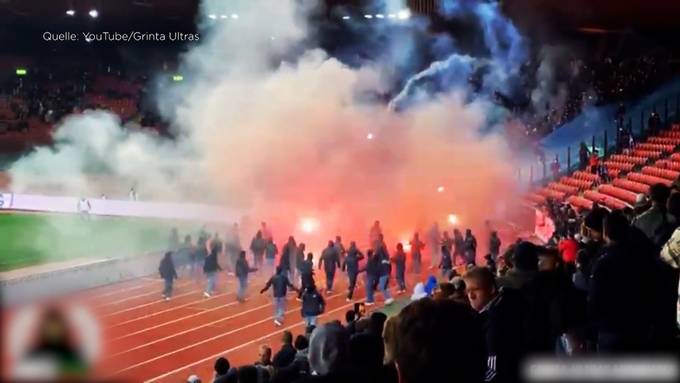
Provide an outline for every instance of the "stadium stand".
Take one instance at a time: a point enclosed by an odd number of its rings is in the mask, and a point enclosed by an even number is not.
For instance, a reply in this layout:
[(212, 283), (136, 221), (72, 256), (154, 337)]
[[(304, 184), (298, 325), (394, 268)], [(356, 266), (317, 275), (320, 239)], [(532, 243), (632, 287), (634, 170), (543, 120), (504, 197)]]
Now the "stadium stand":
[(603, 180), (596, 174), (579, 170), (529, 194), (527, 200), (535, 204), (545, 203), (547, 199), (552, 199), (558, 202), (567, 202), (576, 208), (589, 210), (595, 202), (612, 209), (621, 209), (635, 205), (637, 194), (648, 192), (650, 186), (659, 183), (670, 186), (672, 182), (680, 177), (680, 153), (673, 153), (680, 142), (680, 124), (673, 124), (669, 129), (649, 138), (644, 142), (636, 144), (632, 150), (626, 148), (620, 153), (610, 155), (603, 163), (611, 180)]

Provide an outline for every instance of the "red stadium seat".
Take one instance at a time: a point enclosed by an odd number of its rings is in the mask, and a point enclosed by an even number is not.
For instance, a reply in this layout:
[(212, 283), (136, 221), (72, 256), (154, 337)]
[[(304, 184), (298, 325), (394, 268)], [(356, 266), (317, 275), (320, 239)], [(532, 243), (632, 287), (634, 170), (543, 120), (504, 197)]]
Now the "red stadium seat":
[(647, 163), (647, 159), (642, 157), (638, 157), (622, 154), (614, 154), (609, 157), (612, 161), (633, 163), (639, 165)]
[(653, 143), (648, 143), (642, 143), (635, 145), (635, 148), (640, 150), (651, 151), (671, 152), (674, 148), (674, 145), (668, 145)]
[(593, 201), (590, 200), (579, 196), (572, 196), (567, 199), (567, 202), (573, 206), (573, 207), (582, 209), (591, 210), (593, 206)]
[(581, 171), (575, 171), (572, 176), (577, 179), (585, 180), (594, 182), (598, 180), (598, 175), (587, 172)]
[(638, 182), (623, 178), (616, 178), (611, 184), (615, 186), (635, 193), (647, 193), (650, 186), (646, 184)]
[(680, 138), (664, 137), (656, 136), (658, 137), (649, 137), (648, 142), (667, 145), (673, 145), (674, 147), (680, 145)]
[(671, 180), (677, 179), (680, 174), (680, 172), (666, 169), (661, 169), (656, 167), (650, 166), (646, 166), (642, 168), (642, 173), (645, 174), (661, 178), (665, 178)]
[(629, 171), (633, 169), (636, 165), (637, 164), (627, 162), (609, 161), (605, 161), (604, 163), (608, 170), (609, 169), (616, 169), (625, 171)]
[(538, 189), (537, 193), (547, 198), (551, 198), (556, 200), (561, 201), (565, 198), (566, 193), (546, 188), (543, 188), (539, 190)]
[(549, 187), (548, 188), (556, 191), (565, 193), (565, 195), (572, 195), (578, 193), (579, 189), (576, 187), (560, 183), (551, 182), (547, 187)]
[(646, 150), (636, 149), (632, 151), (635, 156), (643, 157), (649, 159), (657, 159), (661, 157), (662, 153), (661, 151), (654, 151)]
[(622, 201), (617, 198), (591, 190), (592, 191), (586, 191), (583, 195), (583, 197), (606, 206), (611, 209), (623, 209), (629, 205)]
[(637, 193), (632, 192), (612, 185), (603, 185), (598, 188), (598, 190), (600, 193), (612, 196), (617, 198), (632, 205), (636, 202)]
[(567, 185), (576, 187), (580, 190), (590, 189), (593, 185), (593, 181), (581, 180), (571, 177), (563, 177), (560, 181), (560, 183)]
[(672, 181), (667, 179), (649, 175), (635, 172), (633, 173), (629, 173), (626, 178), (633, 181), (646, 184), (651, 186), (655, 184), (660, 183), (670, 186)]
[(665, 159), (663, 160), (658, 160), (655, 164), (656, 167), (662, 169), (667, 169), (676, 171), (680, 171), (680, 162)]

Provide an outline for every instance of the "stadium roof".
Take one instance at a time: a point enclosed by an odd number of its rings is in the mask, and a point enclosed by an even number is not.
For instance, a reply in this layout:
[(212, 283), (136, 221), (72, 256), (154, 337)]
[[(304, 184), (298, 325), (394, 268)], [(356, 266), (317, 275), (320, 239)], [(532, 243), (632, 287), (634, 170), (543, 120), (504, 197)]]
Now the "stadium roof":
[[(567, 1), (545, 0), (501, 0), (505, 11), (520, 22), (531, 23), (545, 23), (546, 18), (554, 25), (556, 21), (565, 29), (574, 29), (587, 28), (587, 31), (608, 31), (622, 29), (677, 29), (680, 25), (680, 0), (571, 0)], [(130, 25), (143, 21), (145, 26), (153, 23), (153, 27), (161, 27), (165, 24), (189, 26), (195, 24), (195, 18), (200, 0), (0, 0), (0, 22), (10, 20), (14, 22), (24, 21), (32, 23), (43, 22), (48, 25), (62, 23), (73, 23), (74, 17), (66, 16), (66, 10), (73, 9), (81, 19), (87, 21), (87, 13), (92, 9), (97, 9), (99, 13), (98, 22), (103, 24)], [(417, 13), (435, 13), (441, 0), (405, 0), (409, 7)], [(377, 0), (323, 0), (331, 7), (346, 5), (356, 7), (368, 6)]]

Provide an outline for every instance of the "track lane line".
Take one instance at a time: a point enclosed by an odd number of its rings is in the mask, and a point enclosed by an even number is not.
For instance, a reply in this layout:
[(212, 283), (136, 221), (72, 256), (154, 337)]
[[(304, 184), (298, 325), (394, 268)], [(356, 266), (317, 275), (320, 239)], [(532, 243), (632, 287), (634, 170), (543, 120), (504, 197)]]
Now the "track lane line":
[[(237, 350), (252, 344), (274, 336), (286, 330), (291, 330), (304, 324), (304, 321), (300, 321), (285, 327), (279, 328), (275, 331), (264, 335), (260, 337), (241, 344), (240, 345), (214, 354), (197, 361), (181, 367), (145, 381), (145, 383), (149, 383), (154, 382), (197, 365), (214, 359), (218, 357)], [(355, 302), (351, 302), (329, 311), (319, 316), (322, 317), (328, 315), (353, 306)]]
[[(247, 329), (263, 323), (273, 321), (274, 316), (269, 316), (266, 318), (249, 324), (222, 334), (217, 335), (169, 352), (124, 368), (113, 373), (114, 376), (124, 372), (155, 361), (180, 352), (215, 340)], [(296, 307), (286, 311), (285, 314), (290, 314), (300, 310), (300, 307)], [(327, 297), (330, 300), (340, 296), (344, 296), (344, 294), (338, 293)]]

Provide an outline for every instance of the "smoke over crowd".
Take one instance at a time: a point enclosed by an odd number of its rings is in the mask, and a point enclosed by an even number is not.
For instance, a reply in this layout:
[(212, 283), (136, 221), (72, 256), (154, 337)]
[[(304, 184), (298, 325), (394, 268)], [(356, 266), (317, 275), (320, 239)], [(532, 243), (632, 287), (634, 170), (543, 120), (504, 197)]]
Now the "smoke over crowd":
[[(228, 2), (204, 0), (200, 14), (201, 43), (181, 56), (184, 83), (176, 86), (159, 83), (156, 94), (160, 109), (176, 131), (174, 139), (160, 138), (119, 123), (115, 117), (103, 111), (90, 111), (66, 119), (56, 128), (54, 148), (40, 148), (16, 162), (11, 170), (14, 191), (29, 191), (59, 182), (63, 193), (96, 197), (102, 193), (102, 177), (123, 191), (135, 184), (141, 198), (218, 203), (247, 210), (254, 224), (265, 219), (277, 233), (296, 233), (300, 218), (317, 217), (323, 239), (337, 232), (362, 240), (368, 226), (376, 219), (383, 221), (388, 240), (403, 239), (437, 221), (444, 225), (448, 214), (457, 214), (463, 227), (479, 228), (515, 196), (515, 171), (502, 136), (487, 131), (498, 122), (499, 107), (490, 101), (494, 90), (509, 92), (527, 55), (526, 44), (511, 22), (501, 14), (496, 4), (459, 1), (442, 2), (448, 15), (475, 18), (483, 30), (481, 55), (459, 52), (455, 40), (443, 45), (432, 43), (439, 59), (398, 81), (384, 73), (391, 68), (408, 68), (414, 44), (404, 44), (405, 52), (399, 52), (399, 40), (410, 42), (409, 24), (421, 29), (422, 20), (407, 20), (390, 38), (380, 59), (350, 66), (315, 45), (306, 16), (311, 11), (293, 0), (259, 1), (241, 0)], [(392, 95), (389, 103), (363, 103), (361, 95), (372, 92)], [(212, 20), (206, 16), (215, 13), (239, 14), (238, 19)], [(373, 23), (377, 34), (386, 22)], [(471, 77), (480, 77), (477, 85), (470, 88)]]

